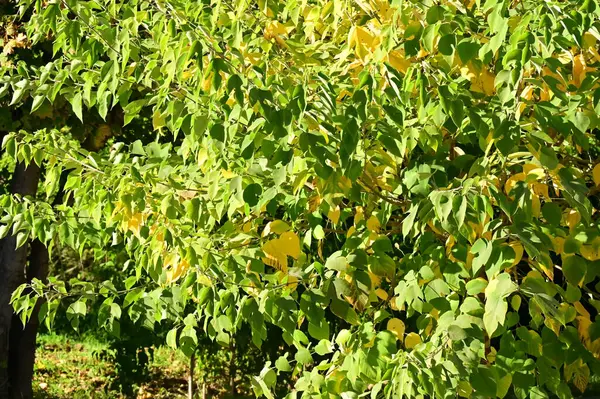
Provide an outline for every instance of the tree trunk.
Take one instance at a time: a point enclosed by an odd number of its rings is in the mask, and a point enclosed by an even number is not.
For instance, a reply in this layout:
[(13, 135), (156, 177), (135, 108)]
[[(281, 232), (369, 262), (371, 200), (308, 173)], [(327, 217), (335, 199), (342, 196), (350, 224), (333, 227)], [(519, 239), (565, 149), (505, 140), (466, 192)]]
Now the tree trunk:
[[(36, 343), (37, 333), (39, 325), (39, 311), (43, 303), (41, 298), (36, 304), (30, 319), (24, 329), (18, 317), (14, 314), (11, 329), (11, 333), (9, 353), (9, 368), (10, 394), (13, 399), (29, 399), (33, 398), (32, 384), (35, 359)], [(35, 278), (47, 282), (49, 258), (48, 250), (43, 243), (36, 239), (31, 244), (31, 250), (26, 277), (28, 284)]]
[[(9, 369), (12, 370), (12, 364), (9, 368), (10, 333), (13, 316), (13, 309), (9, 303), (13, 291), (21, 284), (25, 282), (25, 267), (27, 259), (28, 243), (16, 249), (16, 236), (8, 236), (0, 242), (0, 357), (0, 399), (9, 399), (11, 386), (9, 378)], [(36, 194), (40, 172), (39, 167), (33, 163), (26, 167), (23, 163), (18, 163), (15, 169), (11, 186), (12, 193), (32, 196)]]
[(191, 355), (190, 361), (190, 365), (188, 381), (188, 399), (193, 399), (194, 395), (194, 379), (195, 359), (195, 352)]
[(229, 368), (230, 390), (232, 399), (237, 396), (237, 390), (235, 384), (235, 379), (237, 370), (236, 367), (236, 353), (235, 342), (233, 337), (231, 337), (230, 349), (231, 355)]

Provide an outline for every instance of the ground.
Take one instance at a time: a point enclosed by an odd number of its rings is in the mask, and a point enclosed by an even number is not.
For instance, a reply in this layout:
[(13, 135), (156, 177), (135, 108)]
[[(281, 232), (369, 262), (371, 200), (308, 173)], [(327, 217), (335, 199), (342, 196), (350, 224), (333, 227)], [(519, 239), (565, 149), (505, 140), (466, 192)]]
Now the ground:
[[(35, 374), (33, 383), (34, 389), (34, 395), (35, 399), (48, 398), (90, 398), (103, 399), (124, 398), (121, 394), (109, 388), (115, 376), (114, 366), (109, 362), (100, 358), (97, 353), (107, 348), (105, 344), (91, 337), (79, 339), (67, 337), (62, 335), (45, 334), (38, 337), (38, 350), (36, 354)], [(162, 347), (157, 349), (151, 367), (152, 377), (150, 381), (142, 384), (138, 391), (137, 399), (150, 398), (180, 398), (185, 397), (187, 390), (187, 376), (188, 368), (186, 359), (181, 353)]]

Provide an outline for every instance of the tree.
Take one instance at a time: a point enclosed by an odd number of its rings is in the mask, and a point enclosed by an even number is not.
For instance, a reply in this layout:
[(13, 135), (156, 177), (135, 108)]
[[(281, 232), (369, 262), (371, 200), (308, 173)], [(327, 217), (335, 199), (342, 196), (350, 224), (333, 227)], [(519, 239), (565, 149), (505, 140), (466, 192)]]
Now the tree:
[[(44, 198), (26, 199), (14, 194), (2, 196), (4, 233), (37, 240), (49, 246), (56, 241), (79, 250), (124, 244), (131, 259), (124, 265), (131, 275), (117, 287), (108, 282), (97, 288), (85, 282), (35, 281), (16, 290), (11, 303), (25, 320), (39, 298), (46, 298), (40, 314), (49, 324), (62, 300), (75, 327), (92, 301), (103, 301), (97, 316), (99, 325), (118, 335), (121, 317), (151, 329), (169, 324), (166, 342), (192, 355), (201, 331), (226, 347), (234, 331), (250, 327), (254, 344), (260, 346), (266, 337), (266, 323), (276, 325), (293, 349), (254, 377), (256, 395), (271, 396), (278, 373), (292, 372), (298, 379), (289, 397), (381, 397), (448, 396), (481, 397), (573, 396), (572, 390), (586, 391), (590, 374), (599, 371), (597, 262), (600, 242), (597, 215), (600, 168), (597, 164), (599, 11), (594, 2), (481, 1), (261, 1), (257, 2), (160, 0), (144, 2), (78, 1), (23, 1), (19, 3), (26, 38), (33, 43), (51, 41), (53, 60), (42, 66), (4, 62), (0, 93), (12, 107), (33, 110), (67, 100), (76, 118), (95, 112), (103, 119), (114, 106), (124, 109), (123, 127), (148, 116), (156, 135), (155, 142), (126, 144), (117, 137), (109, 150), (90, 153), (65, 129), (21, 129), (6, 136), (2, 147), (16, 162), (44, 166)], [(62, 205), (50, 206), (61, 171), (70, 169)], [(340, 328), (331, 328), (329, 314), (339, 318)]]

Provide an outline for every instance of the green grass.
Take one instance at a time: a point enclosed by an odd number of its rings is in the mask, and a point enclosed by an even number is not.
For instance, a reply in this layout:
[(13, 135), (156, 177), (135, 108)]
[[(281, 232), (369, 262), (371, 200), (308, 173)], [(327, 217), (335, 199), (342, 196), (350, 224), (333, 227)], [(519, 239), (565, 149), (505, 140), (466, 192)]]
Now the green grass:
[[(114, 366), (109, 362), (100, 358), (98, 352), (107, 349), (107, 345), (92, 337), (73, 338), (62, 335), (48, 334), (38, 336), (38, 349), (36, 354), (35, 374), (33, 384), (35, 399), (48, 398), (92, 398), (103, 399), (124, 398), (119, 392), (110, 389), (111, 383), (116, 377)], [(173, 351), (168, 348), (161, 347), (156, 350), (150, 369), (151, 377), (149, 382), (140, 385), (137, 396), (139, 399), (148, 398), (182, 398), (186, 391), (187, 361), (181, 353)]]

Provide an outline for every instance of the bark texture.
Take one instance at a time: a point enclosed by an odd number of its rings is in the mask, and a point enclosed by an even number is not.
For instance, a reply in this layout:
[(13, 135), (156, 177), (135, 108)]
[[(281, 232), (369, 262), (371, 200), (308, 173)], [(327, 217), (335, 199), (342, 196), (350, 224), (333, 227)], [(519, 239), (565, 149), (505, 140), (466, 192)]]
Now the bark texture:
[[(16, 236), (9, 236), (0, 241), (0, 370), (0, 399), (23, 398), (12, 390), (12, 385), (9, 377), (12, 373), (13, 365), (9, 363), (11, 359), (10, 351), (11, 345), (11, 330), (13, 323), (13, 310), (9, 302), (12, 293), (18, 286), (26, 281), (25, 269), (27, 261), (28, 243), (16, 249)], [(37, 190), (40, 172), (39, 167), (33, 163), (26, 167), (23, 163), (18, 163), (15, 169), (11, 186), (11, 193), (16, 194), (34, 196)]]

